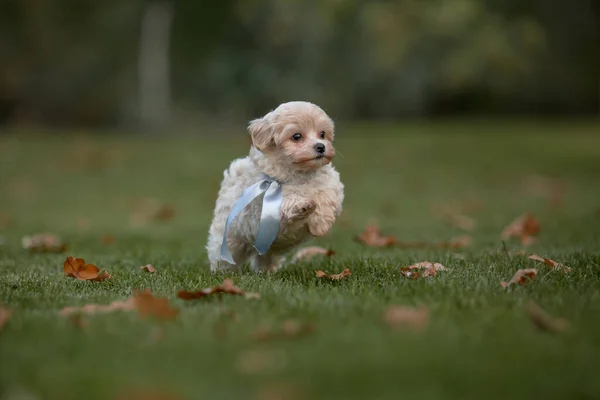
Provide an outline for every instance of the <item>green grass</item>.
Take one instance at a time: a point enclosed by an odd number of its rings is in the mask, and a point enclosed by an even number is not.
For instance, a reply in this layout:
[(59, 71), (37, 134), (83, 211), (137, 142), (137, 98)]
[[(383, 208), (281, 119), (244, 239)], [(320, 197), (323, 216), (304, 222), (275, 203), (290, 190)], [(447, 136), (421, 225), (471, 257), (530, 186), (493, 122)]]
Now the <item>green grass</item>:
[[(258, 302), (232, 296), (185, 303), (174, 296), (179, 289), (198, 289), (219, 283), (226, 275), (210, 275), (203, 249), (222, 171), (233, 158), (246, 154), (248, 141), (241, 130), (229, 136), (208, 135), (206, 139), (178, 138), (147, 139), (122, 136), (8, 134), (0, 137), (0, 211), (13, 222), (0, 230), (0, 302), (13, 310), (13, 316), (0, 332), (0, 394), (24, 390), (40, 399), (111, 399), (128, 388), (157, 389), (189, 399), (270, 399), (280, 386), (280, 399), (519, 398), (600, 399), (600, 381), (597, 376), (600, 356), (600, 220), (596, 214), (600, 201), (600, 126), (592, 123), (472, 123), (391, 126), (339, 124), (337, 146), (341, 153), (335, 161), (346, 187), (345, 210), (331, 234), (312, 243), (337, 250), (332, 260), (314, 260), (286, 268), (273, 276), (257, 276), (247, 271), (232, 278), (240, 287), (263, 294)], [(462, 232), (445, 224), (432, 210), (432, 205), (476, 200), (483, 207), (471, 214), (478, 220), (471, 247), (461, 250), (368, 249), (351, 240), (371, 221), (377, 221), (383, 230), (404, 240), (444, 241)], [(155, 322), (140, 319), (134, 312), (83, 317), (89, 325), (84, 331), (58, 315), (61, 307), (123, 300), (142, 287), (169, 298), (182, 311), (176, 321), (165, 323), (162, 340), (152, 340)], [(500, 231), (524, 210), (533, 212), (542, 225), (539, 242), (527, 250), (568, 264), (574, 271), (569, 275), (553, 272), (535, 262), (503, 252)], [(430, 325), (422, 332), (391, 330), (381, 319), (388, 305), (427, 306), (430, 311)], [(306, 337), (258, 343), (251, 336), (259, 325), (280, 323), (288, 318), (315, 323), (317, 330)], [(113, 274), (113, 280), (100, 283), (74, 281), (62, 275), (62, 262), (68, 254), (86, 259)], [(137, 200), (150, 197), (173, 205), (177, 213), (172, 221), (133, 225), (129, 221)], [(58, 234), (70, 245), (67, 254), (31, 254), (19, 247), (22, 235), (46, 231)], [(554, 335), (536, 330), (523, 308), (532, 299), (551, 314), (570, 320), (571, 331)], [(547, 197), (533, 194), (523, 185), (531, 173), (562, 180), (566, 184), (562, 207), (552, 207)], [(406, 280), (399, 275), (399, 268), (421, 260), (439, 261), (451, 269), (432, 279)], [(538, 279), (527, 286), (503, 291), (498, 281), (509, 279), (518, 268), (539, 267)], [(253, 351), (276, 360), (254, 374), (240, 369), (238, 360)], [(347, 280), (333, 284), (314, 278), (316, 268), (338, 273), (347, 266), (354, 274)], [(138, 267), (151, 262), (158, 270), (154, 275), (141, 272)], [(100, 238), (107, 233), (116, 237), (114, 245), (101, 244)], [(508, 242), (507, 250), (520, 250), (519, 243)], [(231, 310), (237, 318), (225, 323)], [(225, 324), (228, 335), (216, 333)]]

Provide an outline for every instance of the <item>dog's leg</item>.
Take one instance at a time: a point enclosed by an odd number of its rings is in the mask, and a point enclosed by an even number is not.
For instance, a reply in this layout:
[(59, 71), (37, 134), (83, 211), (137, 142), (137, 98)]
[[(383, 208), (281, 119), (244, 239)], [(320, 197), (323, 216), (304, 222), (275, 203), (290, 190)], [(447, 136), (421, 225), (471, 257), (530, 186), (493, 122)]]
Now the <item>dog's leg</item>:
[(316, 210), (317, 206), (316, 201), (309, 199), (297, 199), (285, 201), (282, 205), (281, 212), (282, 220), (292, 222), (308, 218)]
[(222, 235), (215, 234), (210, 236), (207, 247), (208, 256), (210, 265), (211, 272), (217, 272), (221, 271), (226, 272), (230, 271), (234, 272), (238, 272), (241, 270), (241, 266), (246, 262), (251, 248), (242, 241), (238, 240), (230, 236), (228, 238), (228, 247), (236, 263), (235, 265), (229, 263), (221, 259), (221, 253)]
[(277, 272), (283, 263), (285, 257), (275, 254), (266, 254), (261, 256), (256, 254), (251, 257), (251, 266), (252, 270), (256, 273), (272, 273)]
[(329, 232), (341, 210), (340, 206), (341, 204), (341, 200), (337, 192), (327, 192), (327, 191), (319, 194), (315, 200), (318, 205), (312, 214), (308, 218), (308, 226), (309, 230), (313, 236), (322, 236)]

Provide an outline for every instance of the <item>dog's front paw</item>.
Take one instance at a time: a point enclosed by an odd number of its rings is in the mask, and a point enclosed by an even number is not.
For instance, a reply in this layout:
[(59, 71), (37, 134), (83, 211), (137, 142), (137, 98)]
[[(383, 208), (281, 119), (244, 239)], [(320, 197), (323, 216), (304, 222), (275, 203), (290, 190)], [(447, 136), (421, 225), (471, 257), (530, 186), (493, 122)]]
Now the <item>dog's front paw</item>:
[(316, 209), (316, 202), (312, 200), (305, 200), (307, 201), (300, 202), (293, 207), (290, 217), (290, 219), (295, 220), (299, 220), (308, 218)]
[(320, 237), (326, 235), (329, 231), (331, 227), (331, 225), (330, 224), (322, 223), (311, 223), (310, 220), (308, 226), (311, 234), (316, 237)]

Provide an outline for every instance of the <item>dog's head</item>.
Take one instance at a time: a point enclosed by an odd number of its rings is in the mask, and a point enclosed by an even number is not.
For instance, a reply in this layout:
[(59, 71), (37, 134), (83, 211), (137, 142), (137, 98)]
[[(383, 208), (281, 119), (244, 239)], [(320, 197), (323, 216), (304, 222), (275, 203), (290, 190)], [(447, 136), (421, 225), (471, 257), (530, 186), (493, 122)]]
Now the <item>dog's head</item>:
[(309, 102), (296, 101), (282, 104), (278, 107), (261, 118), (251, 121), (248, 128), (253, 145), (271, 160), (278, 163), (286, 163), (288, 167), (301, 171), (309, 171), (317, 169), (331, 162), (335, 154), (335, 150), (333, 146), (334, 134), (334, 124), (330, 117), (319, 107)]

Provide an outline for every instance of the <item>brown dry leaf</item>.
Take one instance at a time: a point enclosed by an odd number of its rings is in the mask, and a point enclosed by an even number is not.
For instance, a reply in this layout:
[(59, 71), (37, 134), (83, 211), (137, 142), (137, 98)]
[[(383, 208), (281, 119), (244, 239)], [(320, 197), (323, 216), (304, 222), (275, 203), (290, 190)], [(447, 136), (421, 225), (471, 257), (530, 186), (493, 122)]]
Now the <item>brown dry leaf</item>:
[(155, 273), (155, 268), (150, 264), (146, 264), (148, 265), (140, 266), (141, 271), (142, 270), (151, 273)]
[(352, 275), (351, 271), (348, 267), (341, 272), (341, 273), (329, 275), (324, 272), (320, 270), (316, 271), (316, 276), (319, 278), (324, 278), (332, 280), (330, 281), (335, 281), (340, 280), (349, 276)]
[(373, 247), (388, 247), (397, 244), (398, 240), (393, 236), (383, 236), (377, 225), (371, 225), (367, 226), (363, 233), (355, 239), (364, 244)]
[(67, 250), (66, 244), (62, 242), (58, 236), (48, 233), (43, 233), (30, 236), (24, 236), (22, 239), (22, 244), (23, 248), (30, 250), (31, 252), (50, 253), (58, 253), (63, 252)]
[(540, 227), (539, 223), (534, 216), (528, 213), (525, 213), (513, 220), (502, 232), (502, 239), (507, 240), (511, 238), (520, 238), (521, 242), (525, 247), (535, 242), (535, 237), (540, 233)]
[(562, 318), (555, 318), (549, 315), (534, 302), (530, 301), (526, 307), (526, 311), (532, 322), (538, 329), (549, 332), (554, 333), (559, 333), (568, 330), (570, 325), (568, 321)]
[(141, 316), (144, 317), (152, 316), (160, 320), (171, 320), (176, 318), (179, 314), (179, 310), (170, 306), (167, 298), (155, 298), (149, 290), (137, 292), (134, 295), (133, 300), (135, 307)]
[(105, 235), (100, 238), (101, 243), (105, 245), (110, 245), (115, 243), (116, 239), (113, 235)]
[(422, 261), (424, 262), (419, 262), (411, 265), (407, 267), (404, 267), (410, 270), (415, 269), (427, 269), (432, 268), (437, 271), (440, 271), (448, 269), (440, 263), (432, 263), (428, 261)]
[(102, 281), (113, 278), (107, 271), (100, 272), (98, 267), (92, 264), (86, 264), (84, 259), (80, 258), (74, 258), (69, 255), (63, 265), (63, 268), (65, 275), (79, 280)]
[(136, 306), (132, 297), (128, 299), (123, 301), (121, 300), (113, 302), (107, 305), (95, 304), (89, 304), (79, 307), (65, 307), (58, 313), (62, 316), (69, 316), (75, 314), (90, 314), (107, 313), (117, 311), (127, 311), (134, 310)]
[(248, 299), (260, 299), (260, 293), (246, 292), (239, 288), (234, 285), (232, 279), (225, 279), (221, 285), (207, 288), (195, 292), (182, 290), (177, 293), (177, 297), (184, 300), (192, 300), (202, 298), (211, 295), (222, 293), (238, 295), (244, 295)]
[(172, 206), (168, 204), (164, 204), (158, 209), (154, 215), (154, 219), (156, 220), (163, 221), (167, 221), (173, 219), (175, 215), (175, 210)]
[(422, 277), (422, 273), (417, 271), (412, 271), (407, 268), (408, 267), (402, 267), (400, 273), (405, 277), (411, 279), (417, 279)]
[(508, 283), (504, 281), (500, 282), (500, 284), (504, 289), (514, 284), (525, 285), (536, 278), (538, 271), (537, 269), (519, 269)]
[(250, 374), (273, 373), (278, 372), (286, 366), (287, 362), (286, 354), (282, 350), (268, 349), (253, 349), (251, 350), (247, 350), (239, 354), (235, 363), (236, 369), (243, 374)]
[[(421, 277), (425, 277), (436, 276), (438, 271), (446, 270), (446, 267), (439, 263), (432, 263), (428, 261), (418, 262), (407, 267), (401, 267), (401, 274), (406, 277), (410, 279), (417, 279)], [(425, 270), (422, 273), (417, 271), (415, 271), (421, 269)]]
[(295, 262), (302, 260), (307, 260), (320, 255), (329, 257), (334, 255), (336, 253), (332, 250), (316, 246), (312, 246), (301, 249), (293, 256), (292, 261)]
[(414, 330), (423, 330), (429, 325), (429, 310), (424, 307), (417, 308), (402, 306), (389, 306), (385, 312), (383, 318), (386, 323), (392, 327), (397, 328), (408, 328)]
[(12, 310), (11, 310), (0, 305), (0, 330), (1, 330), (9, 319), (12, 314)]
[(536, 254), (533, 254), (528, 257), (529, 259), (539, 261), (544, 263), (552, 268), (552, 270), (559, 270), (565, 273), (569, 273), (572, 269), (568, 267), (563, 264), (557, 262), (550, 259), (544, 258)]
[(280, 327), (263, 326), (258, 328), (254, 333), (254, 339), (258, 341), (267, 341), (281, 339), (289, 339), (307, 335), (312, 333), (316, 330), (316, 326), (311, 323), (302, 323), (291, 319), (284, 321)]

